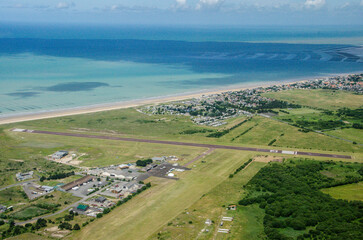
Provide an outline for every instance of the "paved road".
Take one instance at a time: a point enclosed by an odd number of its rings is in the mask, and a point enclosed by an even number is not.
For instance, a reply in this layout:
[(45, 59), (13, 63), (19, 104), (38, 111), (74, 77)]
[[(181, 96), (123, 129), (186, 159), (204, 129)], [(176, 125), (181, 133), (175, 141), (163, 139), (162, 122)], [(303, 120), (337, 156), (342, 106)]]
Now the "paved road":
[(46, 131), (32, 130), (28, 130), (25, 132), (36, 134), (45, 134), (54, 135), (75, 137), (90, 138), (98, 139), (113, 140), (133, 142), (151, 143), (162, 144), (175, 145), (184, 146), (199, 147), (215, 149), (225, 149), (245, 151), (249, 151), (269, 153), (279, 153), (295, 155), (313, 156), (334, 158), (351, 159), (351, 156), (347, 155), (328, 154), (308, 152), (295, 152), (279, 150), (275, 150), (259, 148), (244, 147), (230, 146), (222, 145), (204, 144), (183, 142), (169, 141), (154, 140), (142, 139), (128, 138), (109, 136), (96, 135), (80, 134), (76, 133), (56, 132)]

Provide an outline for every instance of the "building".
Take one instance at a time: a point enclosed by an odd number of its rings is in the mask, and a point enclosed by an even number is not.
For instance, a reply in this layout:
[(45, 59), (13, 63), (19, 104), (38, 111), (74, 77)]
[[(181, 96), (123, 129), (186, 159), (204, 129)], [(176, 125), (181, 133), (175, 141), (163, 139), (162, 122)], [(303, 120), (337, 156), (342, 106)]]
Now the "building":
[(137, 190), (142, 186), (136, 183), (130, 182), (126, 184), (123, 187), (123, 191), (132, 192), (136, 191)]
[(48, 186), (41, 186), (41, 188), (44, 192), (48, 193), (53, 191), (54, 189), (54, 187)]
[(17, 173), (16, 176), (17, 180), (20, 181), (21, 181), (25, 180), (30, 179), (33, 177), (33, 171), (31, 171), (29, 172), (21, 173)]
[(164, 156), (162, 157), (154, 157), (152, 158), (153, 162), (165, 162), (167, 158)]
[(62, 186), (61, 189), (66, 190), (64, 191), (68, 191), (83, 184), (83, 183), (87, 183), (93, 181), (94, 177), (95, 176), (91, 176), (87, 175), (88, 176), (85, 176), (79, 179), (69, 183)]
[(81, 204), (77, 206), (77, 210), (83, 211), (83, 212), (88, 210), (89, 206), (87, 205)]
[(58, 160), (68, 155), (68, 151), (61, 150), (59, 151), (58, 151), (53, 154), (52, 154), (51, 158), (52, 156), (52, 159), (54, 159)]
[(101, 196), (95, 199), (95, 201), (99, 203), (104, 203), (107, 199), (104, 197)]

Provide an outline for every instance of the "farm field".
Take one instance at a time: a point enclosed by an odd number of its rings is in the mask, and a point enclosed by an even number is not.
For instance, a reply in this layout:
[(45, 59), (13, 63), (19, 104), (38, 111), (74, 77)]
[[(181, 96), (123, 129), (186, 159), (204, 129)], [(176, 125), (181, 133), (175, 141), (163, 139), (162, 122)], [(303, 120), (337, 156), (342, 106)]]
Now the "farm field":
[(362, 106), (363, 99), (363, 95), (357, 95), (344, 91), (336, 91), (320, 89), (316, 89), (312, 90), (289, 90), (277, 92), (263, 94), (263, 96), (280, 100), (283, 100), (292, 103), (298, 104), (315, 108), (330, 110), (336, 110), (340, 108), (346, 107), (355, 109)]
[(337, 199), (354, 200), (359, 201), (363, 201), (363, 182), (358, 182), (360, 183), (356, 183), (342, 186), (339, 186), (320, 190), (324, 193), (328, 194)]
[[(138, 197), (116, 209), (101, 219), (90, 224), (77, 234), (73, 235), (73, 239), (101, 239), (107, 236), (108, 239), (145, 239), (151, 235), (158, 229), (173, 219), (183, 211), (220, 183), (227, 179), (229, 174), (251, 157), (251, 153), (242, 153), (235, 151), (217, 150), (202, 160), (198, 160), (193, 166), (192, 171), (186, 172), (179, 181), (153, 179), (152, 182), (153, 187), (147, 191), (142, 193)], [(110, 236), (109, 232), (115, 234)], [(123, 219), (118, 216), (125, 216)], [(153, 220), (158, 218), (158, 222)]]

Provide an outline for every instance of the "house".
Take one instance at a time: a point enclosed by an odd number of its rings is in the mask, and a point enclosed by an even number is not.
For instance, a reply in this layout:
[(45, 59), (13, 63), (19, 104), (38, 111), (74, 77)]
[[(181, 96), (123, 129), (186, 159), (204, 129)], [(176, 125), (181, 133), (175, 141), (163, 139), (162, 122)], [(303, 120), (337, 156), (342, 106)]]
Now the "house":
[(83, 211), (83, 212), (87, 210), (89, 207), (88, 205), (81, 204), (77, 206), (77, 210)]
[(68, 151), (60, 150), (61, 151), (57, 151), (57, 152), (51, 155), (52, 159), (54, 159), (58, 160), (68, 155)]
[(104, 197), (101, 196), (95, 199), (95, 201), (99, 203), (104, 203), (107, 199)]
[(16, 176), (17, 180), (20, 181), (21, 181), (25, 180), (30, 179), (33, 177), (33, 171), (31, 171), (29, 172), (21, 173), (17, 173)]

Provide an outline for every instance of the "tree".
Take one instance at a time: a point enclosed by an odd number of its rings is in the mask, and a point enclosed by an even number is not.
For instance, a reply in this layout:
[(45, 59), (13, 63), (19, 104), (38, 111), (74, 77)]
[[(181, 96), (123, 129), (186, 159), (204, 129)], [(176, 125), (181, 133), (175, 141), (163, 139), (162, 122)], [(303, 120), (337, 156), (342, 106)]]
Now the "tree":
[(80, 230), (80, 227), (78, 223), (77, 223), (73, 226), (73, 230)]
[(57, 227), (62, 230), (64, 229), (71, 230), (72, 230), (72, 225), (71, 224), (67, 222), (64, 222), (62, 223)]

